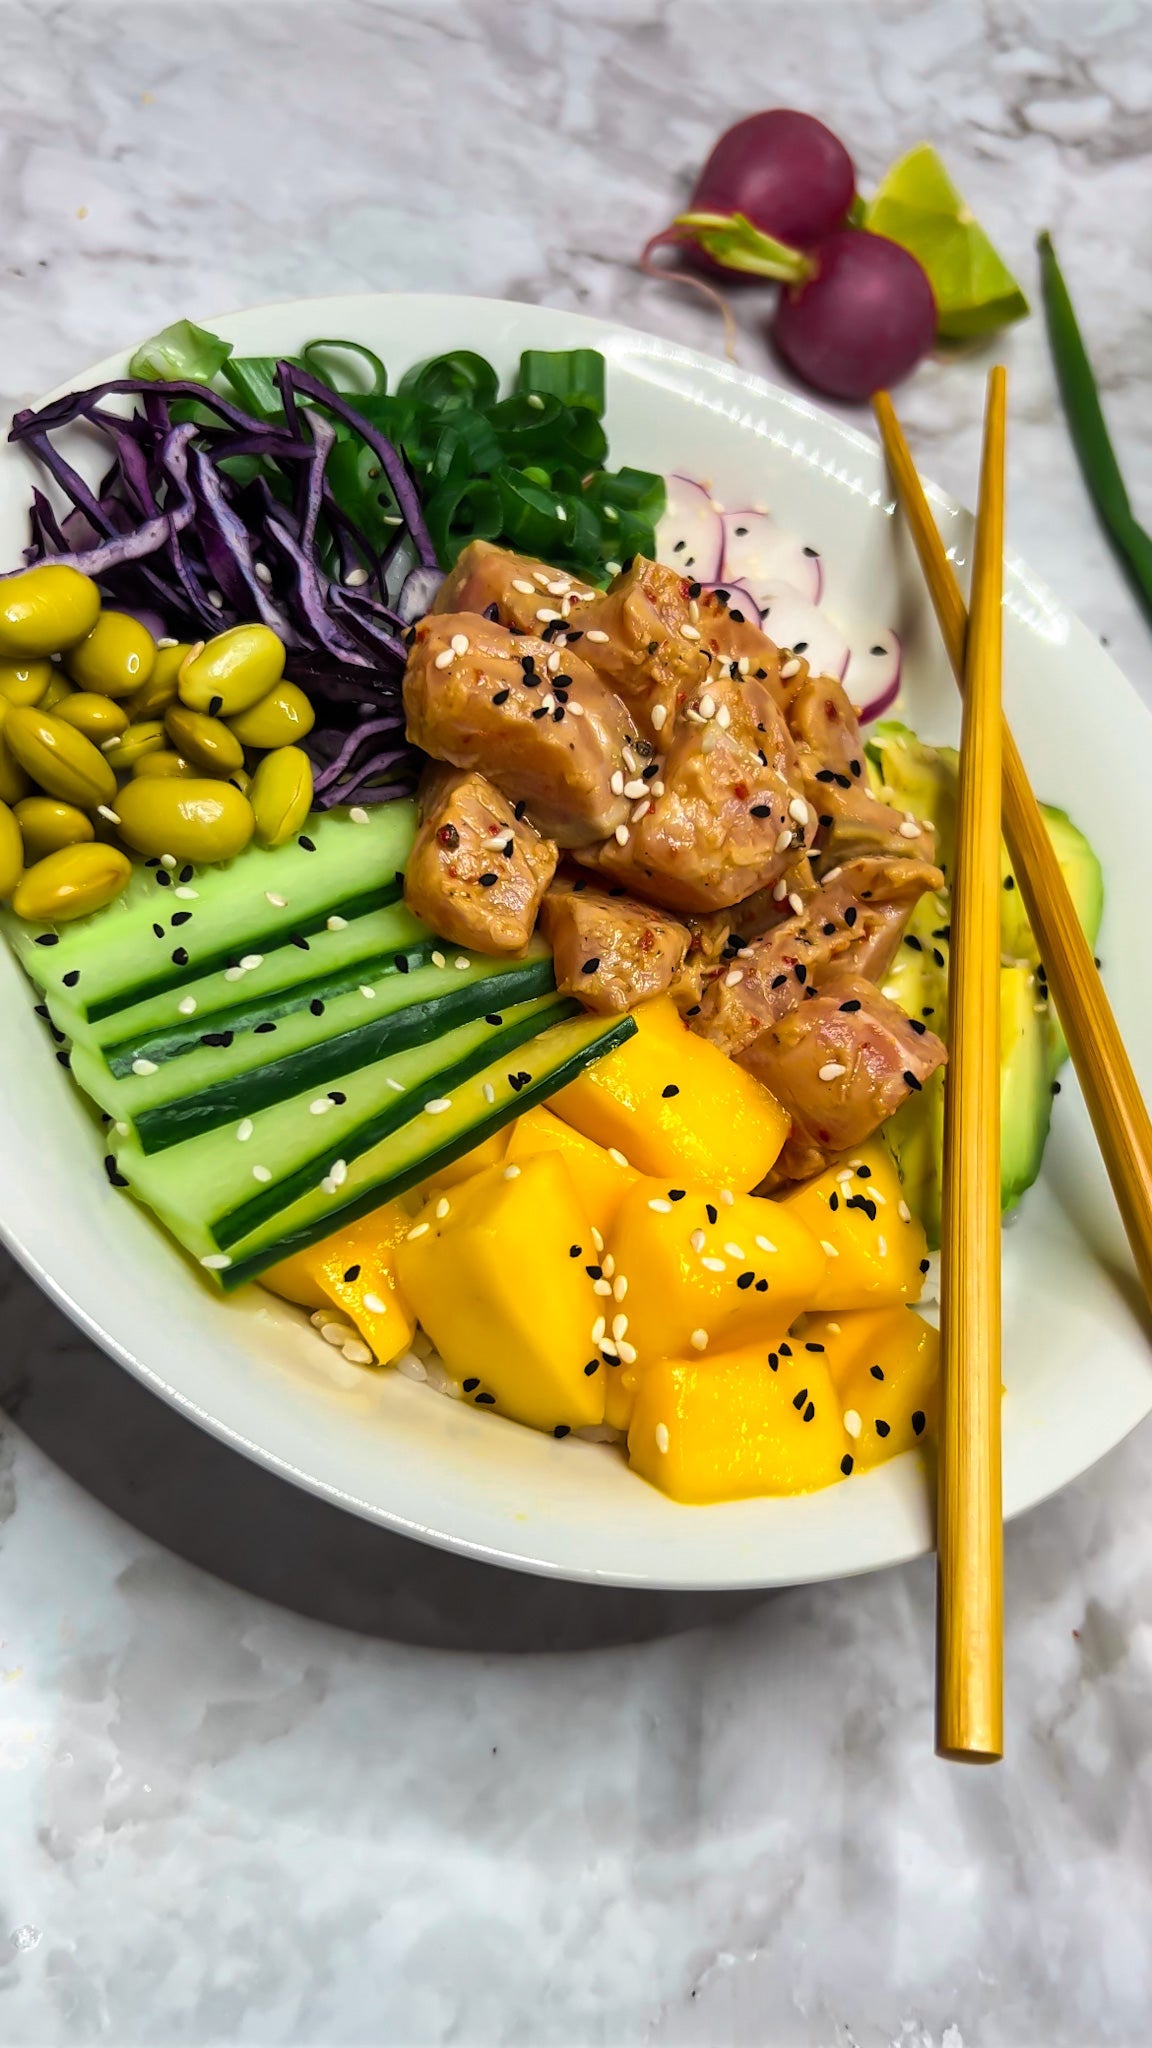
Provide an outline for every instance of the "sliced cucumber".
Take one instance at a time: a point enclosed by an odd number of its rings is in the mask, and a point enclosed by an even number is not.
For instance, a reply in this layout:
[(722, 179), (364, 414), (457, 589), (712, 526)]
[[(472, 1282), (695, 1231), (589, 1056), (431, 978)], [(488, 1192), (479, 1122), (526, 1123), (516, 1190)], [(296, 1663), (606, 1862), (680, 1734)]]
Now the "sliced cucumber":
[(209, 1031), (209, 1039), (177, 1060), (140, 1062), (148, 1071), (114, 1075), (103, 1054), (79, 1043), (72, 1050), (75, 1080), (116, 1121), (131, 1125), (145, 1153), (158, 1152), (308, 1090), (313, 1091), (395, 1053), (433, 1041), (460, 1024), (550, 992), (555, 985), (551, 952), (536, 942), (525, 956), (512, 962), (474, 954), (464, 970), (430, 965), (380, 978), (378, 986), (357, 983), (328, 1003), (312, 992), (306, 1006), (237, 1033)]
[[(124, 892), (111, 905), (61, 930), (28, 924), (5, 911), (2, 924), (27, 974), (47, 995), (74, 1004), (85, 1019), (95, 1022), (150, 996), (223, 968), (247, 952), (282, 945), (291, 936), (309, 937), (324, 928), (329, 915), (356, 917), (396, 901), (403, 891), (403, 868), (415, 830), (415, 805), (405, 801), (372, 808), (360, 825), (347, 813), (312, 814), (299, 838), (276, 850), (250, 846), (232, 862), (202, 869), (170, 871), (158, 863), (138, 867)], [(183, 887), (195, 890), (194, 897), (181, 898), (175, 892)]]

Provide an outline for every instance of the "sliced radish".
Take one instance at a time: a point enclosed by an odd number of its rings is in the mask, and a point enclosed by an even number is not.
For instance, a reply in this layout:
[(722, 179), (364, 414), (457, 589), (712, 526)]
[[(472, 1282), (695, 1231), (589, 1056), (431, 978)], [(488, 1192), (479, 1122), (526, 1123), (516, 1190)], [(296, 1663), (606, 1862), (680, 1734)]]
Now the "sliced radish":
[(766, 635), (780, 648), (788, 648), (806, 659), (813, 673), (828, 674), (842, 680), (849, 661), (849, 646), (842, 634), (801, 592), (782, 582), (761, 593), (761, 626)]
[(755, 594), (787, 584), (816, 604), (820, 600), (823, 578), (819, 553), (804, 546), (797, 538), (780, 527), (769, 513), (749, 509), (723, 513), (724, 543), (722, 576), (740, 581)]
[(719, 578), (724, 544), (724, 530), (722, 518), (709, 493), (702, 485), (682, 475), (672, 474), (666, 477), (667, 498), (666, 509), (656, 530), (657, 557), (663, 564), (686, 571), (700, 582), (714, 582)]
[(900, 638), (891, 628), (869, 635), (855, 637), (843, 679), (845, 690), (858, 710), (861, 722), (872, 720), (889, 708), (899, 692), (901, 678), (902, 650)]
[(760, 607), (752, 591), (745, 584), (731, 581), (724, 581), (711, 587), (715, 589), (723, 589), (728, 599), (730, 607), (741, 613), (743, 619), (754, 626), (760, 623)]

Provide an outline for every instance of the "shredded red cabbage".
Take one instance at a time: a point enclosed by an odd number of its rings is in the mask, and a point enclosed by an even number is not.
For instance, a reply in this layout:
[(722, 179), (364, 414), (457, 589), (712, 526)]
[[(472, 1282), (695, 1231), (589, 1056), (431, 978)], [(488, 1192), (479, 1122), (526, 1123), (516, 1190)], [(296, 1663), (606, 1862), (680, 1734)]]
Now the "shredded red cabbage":
[[(203, 383), (120, 378), (15, 415), (10, 436), (37, 458), (71, 508), (61, 517), (41, 490), (33, 492), (26, 563), (62, 560), (92, 576), (108, 602), (146, 617), (160, 633), (196, 640), (256, 618), (271, 626), (288, 649), (287, 673), (308, 692), (317, 721), (305, 744), (316, 768), (316, 805), (381, 802), (412, 789), (420, 758), (405, 738), (400, 686), (405, 659), (404, 627), (427, 610), (442, 577), (415, 485), (399, 449), (340, 394), (301, 366), (281, 360), (275, 373), (285, 412), (282, 422), (252, 417)], [(399, 507), (400, 523), (382, 553), (336, 500), (325, 472), (337, 435), (350, 431), (369, 447)], [(82, 421), (107, 442), (111, 465), (94, 491), (52, 441), (53, 433)], [(126, 416), (105, 408), (105, 399), (134, 396), (142, 407)]]

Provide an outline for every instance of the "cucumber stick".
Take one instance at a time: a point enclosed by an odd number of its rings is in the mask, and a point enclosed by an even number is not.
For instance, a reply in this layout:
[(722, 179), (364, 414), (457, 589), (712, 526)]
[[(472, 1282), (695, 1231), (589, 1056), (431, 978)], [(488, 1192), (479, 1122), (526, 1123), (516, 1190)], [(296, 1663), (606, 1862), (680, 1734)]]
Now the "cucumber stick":
[(325, 1097), (298, 1096), (234, 1125), (190, 1140), (177, 1150), (149, 1156), (131, 1136), (116, 1145), (116, 1164), (134, 1191), (197, 1258), (231, 1256), (221, 1281), (229, 1288), (411, 1187), (574, 1078), (586, 1065), (622, 1043), (636, 1029), (630, 1017), (610, 1021), (580, 1012), (567, 1000), (550, 997), (509, 1009), (499, 1025), (477, 1021), (347, 1078)]
[(48, 998), (72, 1003), (92, 1023), (140, 1001), (231, 964), (241, 956), (323, 930), (330, 915), (356, 916), (399, 900), (403, 885), (403, 868), (415, 830), (415, 806), (404, 801), (372, 808), (358, 825), (349, 813), (312, 814), (299, 838), (278, 849), (248, 848), (234, 860), (218, 866), (171, 871), (158, 863), (139, 865), (123, 893), (104, 909), (62, 930), (26, 923), (5, 911), (2, 924), (22, 966)]

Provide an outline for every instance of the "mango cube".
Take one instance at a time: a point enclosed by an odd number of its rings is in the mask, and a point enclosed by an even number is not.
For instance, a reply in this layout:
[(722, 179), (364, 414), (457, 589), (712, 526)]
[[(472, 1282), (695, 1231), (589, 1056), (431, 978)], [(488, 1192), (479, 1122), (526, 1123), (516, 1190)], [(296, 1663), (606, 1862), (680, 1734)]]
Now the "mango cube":
[(508, 1131), (506, 1127), (494, 1133), (469, 1152), (442, 1166), (435, 1173), (417, 1187), (410, 1198), (418, 1203), (434, 1191), (439, 1192), (457, 1185), (491, 1166), (504, 1161), (508, 1141)]
[(823, 1344), (825, 1360), (842, 1406), (853, 1461), (858, 1469), (868, 1469), (913, 1447), (934, 1430), (938, 1411), (939, 1332), (908, 1307), (843, 1313), (836, 1316), (815, 1315), (805, 1319), (801, 1335), (791, 1341), (794, 1352), (815, 1342)]
[(602, 1147), (613, 1149), (639, 1172), (717, 1182), (745, 1193), (759, 1184), (776, 1160), (789, 1131), (789, 1116), (763, 1085), (685, 1025), (670, 997), (640, 1005), (632, 1014), (638, 1030), (623, 1046), (593, 1064), (549, 1101), (551, 1110)]
[(309, 1308), (336, 1307), (349, 1317), (379, 1361), (388, 1364), (408, 1348), (414, 1331), (414, 1318), (396, 1282), (396, 1249), (411, 1226), (411, 1215), (402, 1203), (392, 1201), (270, 1269), (261, 1277), (264, 1285), (275, 1294)]
[(792, 1347), (794, 1355), (767, 1354), (762, 1342), (702, 1360), (667, 1359), (641, 1374), (627, 1443), (632, 1469), (681, 1503), (704, 1503), (757, 1495), (802, 1493), (822, 1488), (838, 1480), (851, 1447), (842, 1427), (840, 1405), (824, 1358)]
[(639, 1176), (630, 1168), (621, 1165), (605, 1150), (542, 1105), (532, 1108), (514, 1124), (507, 1144), (506, 1161), (520, 1163), (544, 1151), (557, 1151), (566, 1163), (586, 1217), (604, 1236), (610, 1228), (623, 1197)]
[(773, 1200), (773, 1210), (805, 1223), (827, 1253), (827, 1269), (822, 1284), (806, 1305), (815, 1309), (844, 1310), (889, 1307), (919, 1298), (927, 1249), (924, 1230), (908, 1209), (894, 1162), (882, 1141), (876, 1140), (860, 1151), (847, 1156), (793, 1192)]
[(604, 1416), (605, 1370), (592, 1330), (604, 1312), (585, 1267), (597, 1261), (589, 1226), (565, 1163), (557, 1152), (544, 1152), (524, 1162), (492, 1167), (429, 1202), (409, 1228), (397, 1251), (397, 1277), (420, 1322), (469, 1398), (530, 1426), (555, 1433), (599, 1423)]

